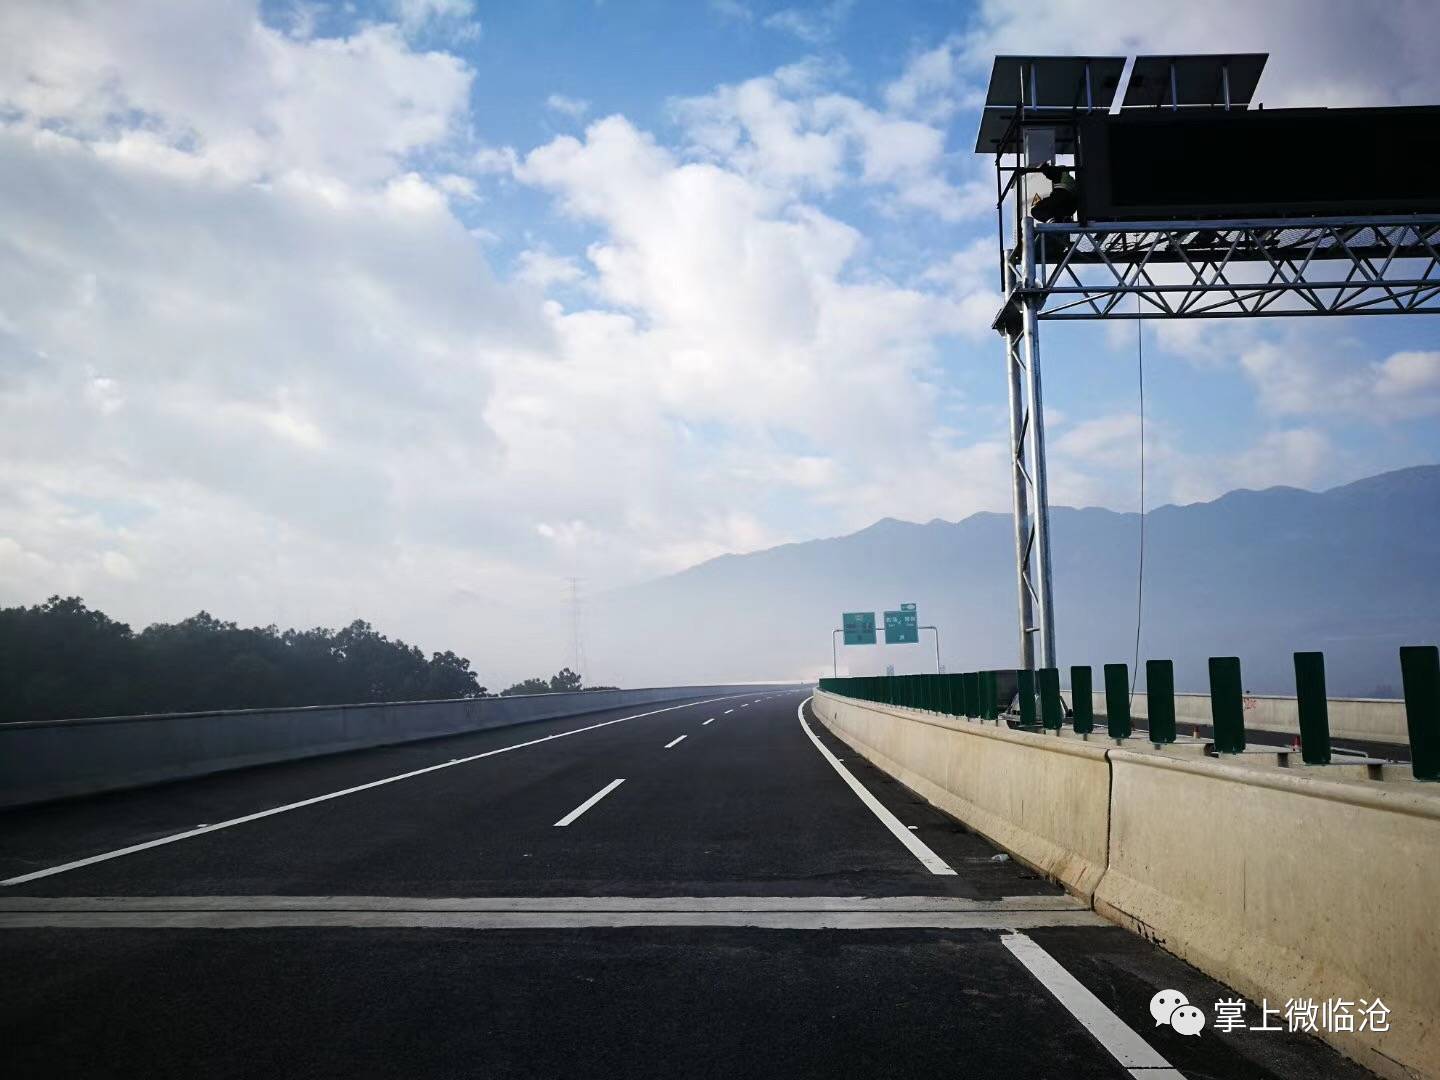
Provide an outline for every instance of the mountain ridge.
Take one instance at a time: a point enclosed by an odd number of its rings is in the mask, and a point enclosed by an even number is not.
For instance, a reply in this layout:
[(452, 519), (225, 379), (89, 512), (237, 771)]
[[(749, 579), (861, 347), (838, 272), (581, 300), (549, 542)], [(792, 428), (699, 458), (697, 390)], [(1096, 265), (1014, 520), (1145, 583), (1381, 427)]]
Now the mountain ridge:
[[(1241, 655), (1248, 687), (1255, 692), (1293, 693), (1292, 651), (1325, 650), (1332, 694), (1399, 693), (1398, 646), (1440, 640), (1440, 465), (1422, 465), (1371, 476), (1316, 492), (1288, 486), (1235, 490), (1208, 501), (1157, 506), (1147, 512), (1145, 596), (1141, 658), (1173, 658), (1179, 689), (1205, 690), (1209, 655)], [(814, 677), (831, 667), (829, 637), (844, 610), (884, 610), (908, 601), (918, 603), (922, 622), (940, 627), (942, 660), (951, 670), (1014, 666), (1019, 649), (1011, 515), (983, 510), (955, 521), (908, 522), (889, 516), (846, 535), (793, 542), (754, 552), (722, 556), (601, 598), (597, 615), (605, 622), (605, 647), (630, 682), (639, 677), (626, 653), (642, 658), (645, 672), (672, 678)], [(1133, 661), (1139, 513), (1098, 507), (1051, 507), (1058, 657), (1062, 666)], [(935, 670), (934, 646), (928, 633), (923, 645), (838, 649), (841, 673)]]

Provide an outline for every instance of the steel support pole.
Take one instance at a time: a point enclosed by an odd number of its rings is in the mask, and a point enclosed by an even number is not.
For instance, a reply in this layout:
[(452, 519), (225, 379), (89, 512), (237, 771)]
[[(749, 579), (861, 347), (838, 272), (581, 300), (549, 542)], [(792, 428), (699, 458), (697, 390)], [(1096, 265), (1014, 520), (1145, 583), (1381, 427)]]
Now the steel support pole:
[(940, 638), (938, 627), (931, 625), (919, 627), (922, 630), (931, 630), (935, 635), (935, 645), (937, 668), (937, 674), (942, 674)]
[(1034, 219), (1027, 215), (1023, 221), (1023, 335), (1026, 379), (1033, 517), (1032, 522), (1034, 571), (1031, 579), (1034, 586), (1038, 611), (1039, 667), (1057, 667), (1051, 575), (1050, 537), (1043, 411), (1043, 397), (1038, 336), (1038, 312), (1041, 300), (1037, 290), (1036, 272), (1037, 258)]
[(832, 677), (838, 677), (838, 655), (837, 644), (835, 635), (843, 633), (843, 630), (838, 629), (832, 631)]
[(1020, 333), (1004, 336), (1006, 352), (1009, 392), (1010, 424), (1010, 446), (1019, 630), (1019, 667), (1034, 668), (1033, 630), (1035, 624), (1029, 583), (1027, 546), (1030, 527), (1028, 488), (1029, 481), (1026, 473), (1026, 430)]

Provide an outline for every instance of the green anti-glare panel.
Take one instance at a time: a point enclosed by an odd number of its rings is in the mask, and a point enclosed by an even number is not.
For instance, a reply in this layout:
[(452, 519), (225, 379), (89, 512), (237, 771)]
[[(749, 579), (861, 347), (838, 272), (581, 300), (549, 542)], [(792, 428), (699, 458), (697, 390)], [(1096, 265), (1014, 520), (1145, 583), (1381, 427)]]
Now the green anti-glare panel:
[(1175, 743), (1176, 733), (1173, 662), (1169, 660), (1146, 660), (1146, 669), (1148, 730), (1151, 742), (1157, 745)]
[(997, 688), (996, 674), (994, 670), (987, 670), (981, 673), (981, 715), (984, 719), (993, 721), (998, 719)]
[(848, 612), (843, 614), (843, 623), (844, 644), (848, 646), (869, 645), (876, 645), (876, 622), (874, 612)]
[(1323, 652), (1298, 652), (1294, 654), (1297, 706), (1302, 756), (1306, 765), (1325, 765), (1330, 763), (1331, 753), (1328, 717), (1328, 705)]
[(1131, 718), (1130, 711), (1128, 666), (1122, 663), (1104, 665), (1104, 674), (1108, 731), (1110, 737), (1117, 739), (1129, 738), (1131, 734)]
[(1093, 731), (1093, 705), (1092, 672), (1090, 666), (1071, 666), (1071, 687), (1074, 731), (1078, 734), (1087, 734)]
[(1037, 723), (1036, 714), (1034, 671), (1027, 669), (1021, 669), (1018, 673), (1018, 686), (1017, 695), (1021, 727), (1033, 727)]
[(1400, 648), (1403, 687), (1412, 759), (1412, 769), (1415, 780), (1440, 781), (1440, 650), (1435, 646), (1412, 646)]
[(918, 616), (912, 605), (907, 605), (896, 611), (885, 611), (884, 616), (885, 644), (917, 644), (919, 640), (918, 633)]
[(1063, 706), (1061, 701), (1058, 670), (1054, 668), (1041, 668), (1036, 673), (1040, 700), (1042, 725), (1045, 729), (1058, 731), (1062, 727), (1063, 717)]
[(946, 687), (946, 706), (944, 710), (948, 715), (959, 717), (964, 715), (964, 675), (960, 673), (948, 673), (944, 676)]
[(1213, 657), (1208, 660), (1211, 689), (1211, 709), (1215, 748), (1218, 753), (1242, 753), (1246, 747), (1244, 724), (1243, 683), (1239, 657)]

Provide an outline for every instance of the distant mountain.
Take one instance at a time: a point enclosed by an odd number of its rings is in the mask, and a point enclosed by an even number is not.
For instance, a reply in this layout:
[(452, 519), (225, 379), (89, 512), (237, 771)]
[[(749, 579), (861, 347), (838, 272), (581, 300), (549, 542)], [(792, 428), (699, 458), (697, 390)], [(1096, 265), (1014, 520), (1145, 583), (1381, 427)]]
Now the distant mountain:
[[(1317, 494), (1288, 487), (1233, 491), (1209, 503), (1160, 507), (1148, 513), (1141, 658), (1173, 658), (1178, 689), (1206, 689), (1208, 656), (1239, 655), (1250, 691), (1293, 693), (1292, 651), (1324, 650), (1331, 694), (1399, 696), (1398, 646), (1440, 641), (1440, 466), (1421, 466), (1380, 475)], [(1012, 522), (1009, 514), (979, 513), (958, 522), (909, 523), (886, 518), (854, 534), (714, 559), (680, 573), (598, 599), (592, 637), (630, 682), (814, 676), (831, 668), (831, 633), (847, 610), (882, 610), (917, 602), (922, 623), (940, 627), (943, 661), (949, 670), (1015, 666), (1018, 647)], [(1050, 514), (1060, 665), (1100, 664), (1133, 658), (1139, 518), (1135, 513), (1055, 507)], [(933, 637), (926, 631), (919, 646), (840, 648), (841, 673), (934, 671)]]

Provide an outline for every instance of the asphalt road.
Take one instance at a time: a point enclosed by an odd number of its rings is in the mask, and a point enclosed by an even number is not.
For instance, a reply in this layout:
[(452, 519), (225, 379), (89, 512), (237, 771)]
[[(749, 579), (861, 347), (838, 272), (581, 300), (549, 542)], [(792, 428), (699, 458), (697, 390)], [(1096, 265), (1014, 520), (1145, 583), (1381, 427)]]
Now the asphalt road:
[(1366, 1077), (1314, 1038), (1286, 1032), (1206, 1031), (1190, 1038), (1150, 1018), (1151, 997), (1176, 989), (1207, 1012), (1230, 990), (1096, 916), (888, 778), (796, 711), (806, 695), (788, 692), (686, 704), (636, 716), (623, 710), (270, 767), (0, 814), (0, 1075), (8, 1077), (1013, 1077)]

